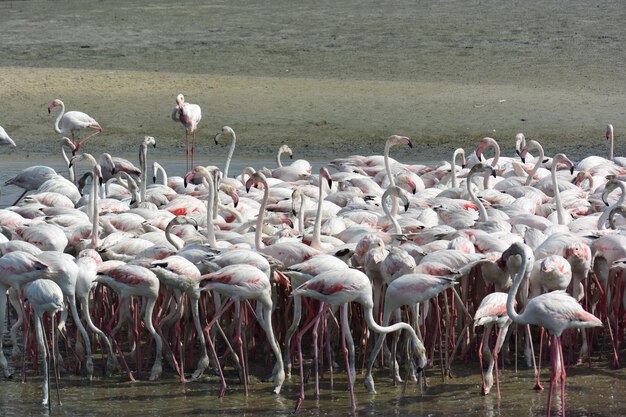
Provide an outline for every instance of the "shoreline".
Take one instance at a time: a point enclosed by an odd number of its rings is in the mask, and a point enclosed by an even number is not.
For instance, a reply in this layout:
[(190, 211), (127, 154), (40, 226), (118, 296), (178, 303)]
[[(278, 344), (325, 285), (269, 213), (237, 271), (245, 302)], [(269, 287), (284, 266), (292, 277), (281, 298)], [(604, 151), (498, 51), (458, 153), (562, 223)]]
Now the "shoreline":
[[(155, 136), (160, 147), (184, 151), (184, 128), (169, 117), (177, 92), (184, 92), (189, 102), (200, 104), (203, 109), (203, 117), (197, 133), (197, 143), (219, 156), (225, 155), (227, 145), (213, 145), (213, 136), (224, 124), (234, 127), (238, 138), (236, 155), (247, 156), (272, 154), (282, 143), (287, 143), (298, 155), (320, 157), (354, 154), (380, 153), (386, 137), (395, 133), (407, 135), (414, 139), (415, 152), (430, 160), (447, 158), (457, 146), (471, 149), (483, 136), (492, 136), (501, 143), (504, 156), (513, 150), (515, 133), (522, 132), (529, 138), (540, 140), (548, 154), (564, 151), (578, 158), (590, 153), (605, 154), (607, 146), (602, 140), (607, 123), (618, 121), (626, 105), (626, 96), (585, 93), (557, 89), (540, 91), (513, 85), (467, 85), (443, 83), (236, 76), (191, 75), (161, 72), (43, 68), (0, 67), (0, 100), (9, 104), (1, 117), (2, 125), (18, 145), (17, 154), (52, 154), (59, 148), (60, 136), (51, 129), (58, 110), (49, 115), (44, 108), (55, 98), (63, 99), (68, 110), (82, 110), (98, 120), (105, 131), (85, 145), (84, 151), (120, 153), (132, 152), (136, 148), (128, 141), (140, 141), (144, 135)], [(618, 123), (616, 129), (616, 156), (622, 153)]]

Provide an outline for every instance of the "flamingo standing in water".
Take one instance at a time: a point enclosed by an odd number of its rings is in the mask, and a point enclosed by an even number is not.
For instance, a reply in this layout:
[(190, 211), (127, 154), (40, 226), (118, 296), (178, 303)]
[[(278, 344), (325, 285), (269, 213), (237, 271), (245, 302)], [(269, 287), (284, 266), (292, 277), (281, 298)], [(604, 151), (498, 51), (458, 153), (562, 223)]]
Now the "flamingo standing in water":
[[(48, 106), (48, 114), (57, 106), (61, 106), (61, 111), (57, 117), (53, 126), (56, 133), (65, 134), (71, 131), (72, 138), (72, 142), (75, 146), (72, 151), (74, 155), (84, 143), (99, 133), (104, 131), (98, 122), (90, 116), (83, 112), (77, 111), (70, 111), (66, 112), (64, 103), (59, 99), (54, 99)], [(96, 131), (76, 144), (76, 131), (87, 128), (95, 129)]]
[[(186, 140), (186, 171), (189, 171), (190, 167), (194, 167), (194, 156), (195, 136), (195, 132), (201, 119), (201, 110), (200, 106), (196, 104), (186, 103), (183, 94), (178, 94), (177, 99), (176, 97), (177, 106), (173, 108), (171, 116), (174, 121), (180, 121), (185, 126)], [(192, 139), (191, 150), (189, 146), (189, 139), (188, 137), (190, 131), (192, 135)], [(191, 152), (191, 160), (188, 158)]]
[[(42, 358), (44, 373), (42, 388), (42, 405), (49, 405), (49, 386), (48, 363), (48, 348), (43, 333), (42, 319), (45, 312), (49, 313), (52, 318), (52, 322), (51, 331), (52, 335), (53, 357), (54, 359), (54, 334), (55, 330), (54, 321), (54, 315), (58, 312), (63, 310), (64, 306), (64, 296), (62, 290), (55, 282), (45, 279), (39, 279), (26, 284), (24, 291), (25, 297), (32, 306), (36, 316), (35, 321), (36, 335)], [(58, 375), (55, 368), (55, 376)]]
[[(403, 322), (396, 323), (390, 326), (381, 326), (374, 321), (373, 312), (374, 305), (371, 282), (367, 275), (355, 269), (337, 269), (321, 273), (292, 291), (292, 296), (304, 296), (316, 299), (336, 307), (341, 305), (342, 345), (345, 356), (353, 413), (356, 409), (356, 402), (353, 389), (354, 383), (353, 374), (354, 364), (350, 362), (346, 345), (346, 337), (350, 337), (350, 329), (348, 321), (348, 311), (347, 304), (354, 301), (363, 305), (366, 325), (375, 333), (390, 333), (402, 329), (407, 330), (412, 341), (414, 350), (418, 356), (418, 365), (420, 369), (426, 365), (425, 349), (412, 327), (408, 324)], [(300, 407), (304, 399), (303, 363), (300, 350), (301, 393), (296, 403), (296, 411)], [(318, 323), (317, 318), (310, 323)], [(323, 308), (318, 314), (323, 314)]]
[(602, 322), (592, 314), (584, 310), (582, 306), (571, 296), (564, 291), (554, 291), (542, 294), (529, 300), (523, 312), (519, 315), (515, 310), (514, 305), (517, 292), (525, 275), (526, 268), (533, 263), (534, 256), (531, 249), (526, 245), (519, 243), (515, 243), (502, 254), (503, 259), (513, 256), (520, 256), (521, 260), (519, 268), (508, 294), (506, 307), (508, 316), (515, 322), (519, 324), (533, 324), (543, 327), (552, 334), (551, 353), (551, 368), (550, 387), (548, 395), (547, 416), (549, 417), (554, 386), (558, 376), (561, 384), (561, 415), (565, 417), (565, 387), (566, 375), (561, 340), (561, 335), (566, 329), (579, 328), (602, 327)]
[[(0, 258), (0, 365), (5, 377), (10, 377), (12, 373), (9, 369), (7, 361), (4, 355), (2, 346), (4, 337), (6, 310), (7, 301), (6, 292), (10, 288), (19, 293), (21, 286), (29, 282), (40, 278), (44, 278), (49, 271), (48, 266), (38, 260), (35, 256), (25, 252), (15, 251), (6, 254)], [(19, 305), (23, 308), (21, 301)]]

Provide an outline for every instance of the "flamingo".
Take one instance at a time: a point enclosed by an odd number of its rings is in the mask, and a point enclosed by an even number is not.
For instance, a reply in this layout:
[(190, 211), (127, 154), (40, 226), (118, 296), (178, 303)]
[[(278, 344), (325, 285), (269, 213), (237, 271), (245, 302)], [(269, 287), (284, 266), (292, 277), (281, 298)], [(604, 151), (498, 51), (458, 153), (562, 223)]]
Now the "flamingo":
[[(481, 364), (482, 380), (481, 394), (488, 395), (493, 385), (493, 370), (495, 365), (496, 373), (497, 396), (500, 398), (500, 394), (498, 368), (498, 355), (504, 343), (508, 329), (512, 321), (507, 314), (506, 309), (506, 305), (507, 293), (499, 292), (494, 292), (484, 297), (474, 315), (474, 328), (484, 326), (483, 336), (478, 351)], [(489, 349), (488, 342), (491, 331), (494, 324), (498, 327), (497, 338), (493, 351)], [(489, 364), (486, 370), (482, 364), (482, 358), (485, 353), (489, 359)]]
[(17, 147), (15, 143), (6, 132), (4, 128), (0, 125), (0, 145), (9, 145), (13, 147)]
[[(144, 326), (152, 336), (156, 345), (155, 360), (151, 370), (150, 380), (153, 381), (158, 379), (162, 371), (161, 357), (162, 353), (163, 342), (154, 327), (152, 319), (152, 315), (158, 294), (159, 290), (159, 280), (153, 272), (146, 268), (137, 265), (123, 264), (98, 273), (97, 281), (111, 288), (117, 293), (119, 298), (118, 307), (119, 312), (118, 317), (118, 324), (110, 332), (110, 336), (116, 346), (115, 334), (120, 329), (124, 322), (124, 318), (128, 316), (128, 312), (130, 297), (143, 297), (146, 302), (143, 308), (144, 314)], [(127, 372), (132, 382), (135, 379), (127, 368)], [(122, 362), (125, 364), (124, 356), (121, 356)], [(135, 332), (139, 332), (136, 327)]]
[(526, 274), (526, 269), (533, 263), (534, 257), (531, 249), (523, 244), (515, 243), (503, 253), (503, 259), (513, 256), (520, 256), (520, 265), (507, 298), (507, 313), (513, 322), (520, 324), (534, 324), (545, 328), (552, 335), (551, 354), (551, 373), (547, 409), (547, 416), (550, 417), (551, 404), (553, 391), (559, 377), (561, 385), (561, 414), (565, 417), (565, 389), (566, 375), (561, 342), (561, 335), (567, 329), (578, 329), (596, 327), (602, 327), (602, 322), (592, 314), (584, 310), (582, 306), (572, 297), (564, 291), (554, 291), (542, 294), (529, 300), (523, 312), (518, 314), (514, 307), (515, 298), (522, 281)]
[[(195, 136), (195, 132), (202, 117), (200, 106), (196, 104), (186, 103), (183, 94), (178, 94), (177, 99), (176, 97), (177, 106), (172, 109), (171, 118), (175, 121), (179, 121), (185, 126), (186, 140), (186, 160), (187, 164), (186, 171), (189, 171), (189, 168), (194, 166), (194, 156)], [(189, 139), (188, 137), (190, 131), (192, 135), (192, 140), (191, 149), (189, 146)], [(191, 152), (191, 159), (188, 157)]]
[[(349, 387), (353, 413), (356, 409), (356, 401), (353, 389), (354, 382), (353, 375), (354, 364), (348, 360), (348, 351), (345, 344), (346, 338), (349, 333), (348, 313), (347, 304), (351, 302), (357, 302), (364, 307), (365, 322), (371, 331), (378, 333), (390, 333), (402, 329), (406, 330), (410, 335), (420, 368), (424, 367), (426, 363), (425, 350), (423, 346), (412, 327), (406, 323), (400, 322), (390, 326), (381, 326), (376, 323), (373, 316), (374, 304), (370, 280), (363, 272), (353, 269), (344, 269), (340, 270), (333, 270), (322, 273), (301, 285), (292, 292), (292, 296), (304, 296), (316, 299), (336, 307), (341, 306), (342, 312), (341, 318), (342, 326), (342, 344), (348, 372)], [(304, 399), (304, 387), (303, 383), (302, 358), (300, 358), (301, 384), (300, 395), (296, 403), (296, 411), (300, 407)]]
[[(388, 324), (392, 313), (396, 312), (402, 305), (409, 305), (413, 306), (418, 303), (422, 303), (436, 296), (443, 291), (459, 283), (454, 277), (435, 276), (424, 274), (420, 274), (410, 273), (399, 277), (394, 280), (388, 285), (385, 297), (383, 316), (383, 327)], [(377, 356), (384, 342), (386, 332), (379, 332), (380, 334), (372, 351), (369, 357), (365, 378), (365, 385), (368, 391), (374, 393), (376, 392), (372, 373), (372, 369)], [(413, 343), (418, 345), (418, 369), (424, 368), (426, 361), (425, 348), (419, 339)], [(397, 368), (394, 363), (393, 369), (395, 382), (401, 380), (397, 374)], [(406, 324), (412, 331), (412, 327)], [(404, 324), (400, 322), (396, 324)]]
[[(72, 151), (74, 155), (83, 144), (96, 135), (103, 132), (103, 129), (97, 121), (85, 113), (78, 111), (70, 111), (66, 112), (64, 103), (59, 99), (54, 99), (48, 106), (48, 113), (51, 113), (52, 109), (58, 106), (61, 106), (61, 111), (54, 122), (53, 127), (56, 133), (63, 134), (70, 132), (72, 136), (72, 142), (75, 146)], [(79, 142), (76, 142), (76, 131), (87, 128), (95, 129), (96, 131)]]
[[(44, 372), (42, 387), (42, 405), (49, 405), (49, 386), (48, 363), (48, 351), (47, 344), (43, 336), (43, 330), (42, 319), (44, 313), (49, 313), (52, 318), (52, 335), (53, 357), (54, 359), (54, 315), (58, 312), (64, 310), (64, 297), (60, 287), (52, 281), (44, 279), (38, 279), (27, 284), (24, 288), (24, 295), (32, 307), (36, 316), (35, 321), (36, 335), (39, 347), (41, 353)], [(58, 375), (56, 371), (54, 375)]]
[[(262, 315), (257, 316), (260, 324), (265, 332), (271, 348), (276, 358), (273, 375), (275, 385), (273, 390), (274, 394), (279, 394), (285, 378), (284, 366), (280, 348), (273, 332), (271, 315), (273, 303), (271, 293), (271, 284), (267, 275), (259, 269), (250, 265), (240, 264), (242, 265), (229, 265), (215, 272), (204, 275), (200, 277), (203, 290), (213, 290), (229, 297), (229, 301), (220, 308), (206, 328), (207, 334), (211, 327), (234, 301), (239, 304), (240, 300), (256, 300), (262, 308)], [(247, 374), (243, 354), (243, 343), (241, 339), (241, 332), (242, 316), (239, 315), (235, 338), (235, 343), (239, 348), (240, 359), (243, 364), (243, 376), (244, 388), (247, 396)], [(226, 388), (225, 380), (221, 374), (221, 387), (220, 396), (222, 396)], [(219, 361), (212, 347), (215, 360), (219, 367)]]
[[(23, 285), (40, 278), (45, 278), (50, 271), (49, 267), (34, 256), (28, 253), (19, 251), (15, 251), (0, 257), (0, 316), (2, 319), (0, 321), (0, 366), (5, 377), (11, 377), (12, 371), (8, 368), (8, 364), (3, 352), (3, 340), (4, 336), (7, 299), (6, 294), (7, 290), (11, 288), (18, 293)], [(19, 304), (23, 307), (23, 303)]]

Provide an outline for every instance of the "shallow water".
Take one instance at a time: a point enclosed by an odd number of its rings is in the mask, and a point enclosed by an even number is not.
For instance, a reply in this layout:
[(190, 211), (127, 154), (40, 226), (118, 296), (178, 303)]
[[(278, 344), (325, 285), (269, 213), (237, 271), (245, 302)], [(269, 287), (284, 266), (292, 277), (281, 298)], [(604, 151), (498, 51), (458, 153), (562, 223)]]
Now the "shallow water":
[[(105, 415), (126, 416), (147, 415), (163, 416), (174, 415), (217, 415), (283, 416), (292, 415), (299, 388), (297, 374), (284, 385), (280, 395), (271, 394), (271, 384), (255, 381), (253, 376), (248, 399), (243, 394), (243, 389), (231, 368), (226, 374), (228, 388), (224, 399), (218, 399), (219, 383), (215, 376), (203, 376), (201, 380), (182, 385), (174, 374), (165, 372), (158, 382), (147, 382), (144, 368), (144, 379), (135, 383), (128, 382), (124, 376), (95, 378), (91, 383), (78, 376), (62, 376), (60, 386), (61, 407), (56, 402), (55, 384), (51, 381), (52, 414), (39, 404), (41, 377), (30, 376), (26, 384), (21, 383), (18, 375), (12, 380), (0, 379), (0, 410), (3, 416), (42, 415), (92, 416)], [(421, 391), (417, 383), (411, 382), (405, 387), (391, 385), (387, 372), (379, 371), (375, 376), (378, 394), (369, 394), (364, 390), (362, 376), (358, 374), (355, 388), (357, 403), (357, 416), (399, 416), (403, 415), (458, 416), (474, 415), (491, 416), (523, 415), (528, 416), (545, 416), (549, 369), (543, 371), (544, 392), (533, 391), (533, 371), (523, 370), (515, 371), (510, 364), (501, 373), (501, 400), (496, 399), (495, 390), (487, 397), (480, 394), (480, 376), (478, 364), (474, 359), (468, 363), (453, 365), (454, 377), (442, 383), (438, 368), (426, 369), (429, 386)], [(592, 369), (587, 366), (567, 368), (566, 407), (568, 416), (610, 416), (625, 415), (626, 409), (622, 395), (626, 386), (626, 371), (609, 369), (606, 361), (594, 362)], [(319, 401), (313, 397), (311, 378), (306, 387), (306, 398), (300, 411), (301, 416), (333, 416), (350, 414), (350, 404), (345, 373), (339, 370), (334, 373), (334, 389), (330, 387), (328, 371), (321, 382), (321, 393)], [(557, 391), (552, 410), (556, 416), (560, 407), (560, 398)], [(252, 370), (257, 376), (267, 371)], [(103, 363), (96, 361), (96, 368)]]

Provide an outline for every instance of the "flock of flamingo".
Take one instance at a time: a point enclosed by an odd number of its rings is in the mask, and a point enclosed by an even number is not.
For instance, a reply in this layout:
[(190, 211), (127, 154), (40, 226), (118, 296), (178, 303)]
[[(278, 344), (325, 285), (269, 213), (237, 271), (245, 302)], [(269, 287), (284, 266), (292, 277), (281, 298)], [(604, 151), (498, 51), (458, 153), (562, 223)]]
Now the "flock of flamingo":
[[(2, 348), (8, 300), (16, 311), (9, 316), (13, 363), (21, 363), (23, 379), (27, 360), (36, 368), (39, 354), (43, 359), (42, 403), (50, 406), (49, 357), (53, 360), (55, 378), (71, 364), (89, 378), (96, 372), (114, 373), (123, 370), (131, 381), (142, 377), (144, 363), (151, 360), (150, 381), (161, 377), (163, 356), (182, 382), (199, 378), (209, 369), (219, 380), (221, 397), (228, 390), (223, 366), (233, 366), (248, 395), (249, 357), (272, 368), (267, 380), (277, 395), (297, 365), (300, 389), (294, 408), (298, 411), (305, 397), (305, 366), (314, 378), (313, 395), (320, 396), (320, 377), (342, 367), (347, 372), (353, 412), (357, 408), (353, 385), (360, 374), (368, 391), (375, 392), (373, 367), (389, 368), (390, 385), (409, 379), (427, 385), (423, 370), (437, 366), (447, 378), (454, 360), (467, 360), (477, 349), (482, 377), (481, 394), (488, 395), (495, 383), (500, 396), (498, 356), (511, 360), (511, 348), (520, 344), (526, 365), (535, 368), (539, 390), (541, 357), (549, 349), (551, 368), (546, 412), (550, 416), (553, 393), (560, 386), (561, 414), (565, 415), (566, 366), (583, 363), (610, 338), (612, 365), (619, 367), (619, 342), (623, 339), (625, 296), (622, 272), (626, 267), (626, 187), (626, 158), (613, 157), (613, 126), (605, 132), (610, 144), (608, 159), (592, 155), (575, 164), (563, 153), (548, 158), (537, 141), (515, 136), (516, 157), (502, 157), (496, 140), (484, 137), (466, 158), (463, 148), (455, 150), (450, 161), (431, 166), (401, 163), (388, 156), (392, 147), (413, 147), (410, 138), (393, 134), (386, 141), (383, 155), (351, 156), (334, 160), (313, 175), (311, 163), (301, 159), (282, 166), (281, 154), (293, 152), (285, 145), (278, 152), (276, 168), (245, 168), (239, 177), (228, 175), (237, 136), (228, 126), (215, 135), (216, 144), (223, 135), (232, 141), (225, 168), (194, 166), (195, 133), (201, 118), (200, 106), (186, 103), (181, 93), (171, 116), (186, 127), (187, 171), (183, 177), (169, 176), (157, 162), (152, 163), (153, 183), (149, 185), (147, 150), (156, 140), (147, 136), (140, 145), (139, 166), (105, 153), (98, 158), (80, 152), (87, 141), (104, 130), (86, 113), (65, 110), (62, 100), (53, 100), (47, 110), (61, 107), (53, 129), (72, 136), (61, 140), (68, 178), (45, 166), (30, 166), (6, 183), (25, 190), (13, 206), (0, 210), (0, 291), (9, 295), (0, 299), (0, 367), (7, 378), (13, 373)], [(101, 371), (94, 370), (94, 351), (100, 345), (106, 363)], [(1, 127), (0, 143), (16, 145)], [(87, 128), (91, 134), (79, 140), (76, 135)], [(490, 148), (495, 152), (491, 160), (482, 155)], [(29, 331), (32, 311), (36, 332)]]

